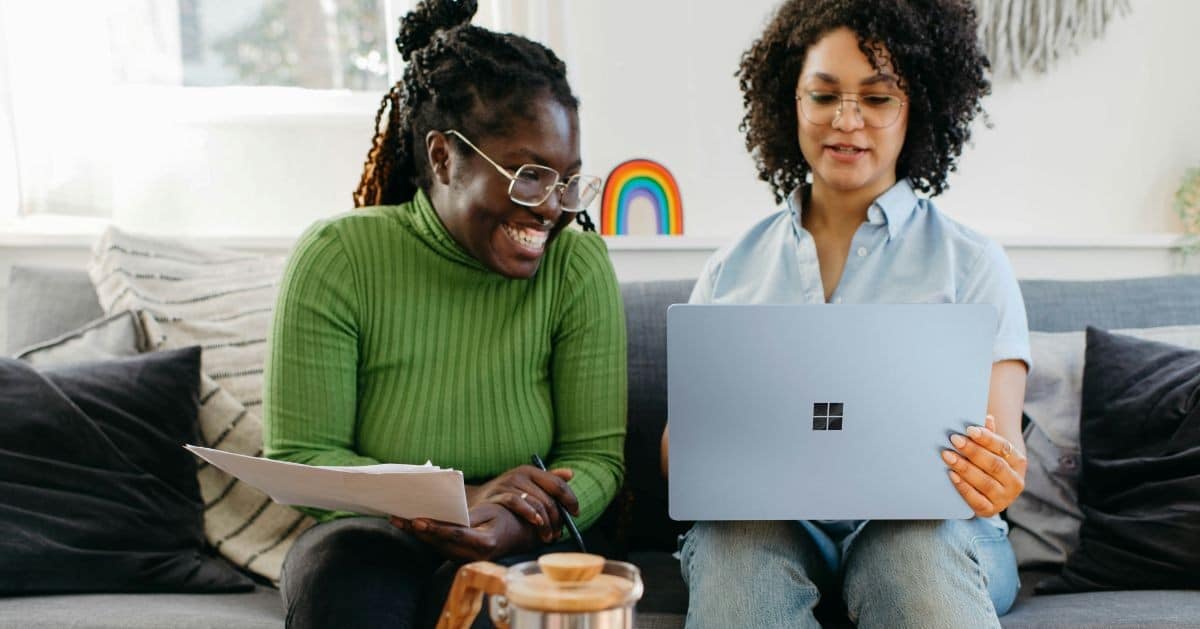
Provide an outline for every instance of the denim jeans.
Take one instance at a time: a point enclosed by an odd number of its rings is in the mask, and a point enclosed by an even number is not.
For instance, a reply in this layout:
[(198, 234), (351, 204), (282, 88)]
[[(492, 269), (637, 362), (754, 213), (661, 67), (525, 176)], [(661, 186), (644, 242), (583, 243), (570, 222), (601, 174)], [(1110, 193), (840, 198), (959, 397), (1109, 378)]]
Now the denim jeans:
[(982, 519), (933, 521), (870, 521), (849, 529), (812, 522), (774, 521), (698, 522), (685, 537), (681, 552), (682, 571), (690, 592), (686, 626), (690, 629), (741, 627), (821, 627), (813, 613), (822, 594), (841, 596), (850, 619), (859, 627), (1000, 627), (998, 617), (1010, 609), (1019, 587), (1015, 557), (1002, 524)]

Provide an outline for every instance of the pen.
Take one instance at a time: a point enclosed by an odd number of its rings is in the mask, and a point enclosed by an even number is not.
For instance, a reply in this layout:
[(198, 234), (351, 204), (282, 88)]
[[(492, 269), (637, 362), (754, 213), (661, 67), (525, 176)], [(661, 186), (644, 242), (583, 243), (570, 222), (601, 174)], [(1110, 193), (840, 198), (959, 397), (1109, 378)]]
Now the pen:
[[(587, 551), (582, 538), (573, 520), (565, 508), (555, 498), (555, 503), (562, 518), (565, 520), (569, 533), (574, 537), (581, 552), (586, 553)], [(542, 471), (547, 471), (546, 465), (538, 454), (534, 452), (531, 456), (532, 463)]]

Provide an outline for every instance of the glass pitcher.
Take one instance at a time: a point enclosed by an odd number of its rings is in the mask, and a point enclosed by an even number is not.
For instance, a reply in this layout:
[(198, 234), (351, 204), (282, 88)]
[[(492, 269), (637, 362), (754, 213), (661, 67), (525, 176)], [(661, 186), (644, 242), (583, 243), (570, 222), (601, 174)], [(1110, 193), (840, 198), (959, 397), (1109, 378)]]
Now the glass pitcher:
[(475, 562), (459, 568), (436, 629), (465, 629), (471, 625), (482, 606), (482, 595), (489, 594), (489, 615), (498, 629), (633, 629), (634, 607), (644, 592), (639, 570), (630, 563), (607, 560), (600, 556), (580, 553), (554, 553), (507, 568), (488, 562)]

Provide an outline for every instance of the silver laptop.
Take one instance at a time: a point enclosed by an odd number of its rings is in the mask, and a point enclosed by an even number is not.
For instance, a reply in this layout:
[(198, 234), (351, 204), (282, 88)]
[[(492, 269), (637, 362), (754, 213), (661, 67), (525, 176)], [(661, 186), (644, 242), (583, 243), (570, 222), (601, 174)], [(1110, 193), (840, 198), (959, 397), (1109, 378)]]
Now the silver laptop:
[(997, 315), (990, 305), (915, 304), (911, 305), (672, 305), (668, 310), (669, 512), (677, 520), (949, 519), (972, 517), (972, 512), (950, 481), (939, 451), (950, 447), (948, 435), (984, 423)]

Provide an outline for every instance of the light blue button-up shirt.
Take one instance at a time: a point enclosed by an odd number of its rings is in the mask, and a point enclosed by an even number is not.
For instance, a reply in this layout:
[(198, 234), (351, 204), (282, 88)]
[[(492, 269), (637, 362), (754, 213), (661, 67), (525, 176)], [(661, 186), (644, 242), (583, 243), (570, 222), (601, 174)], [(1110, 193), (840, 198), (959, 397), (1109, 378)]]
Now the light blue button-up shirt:
[[(993, 347), (993, 361), (1016, 359), (1031, 365), (1027, 321), (1022, 295), (1006, 255), (997, 243), (943, 215), (930, 200), (918, 198), (906, 178), (896, 183), (870, 205), (866, 220), (855, 233), (841, 278), (829, 301), (833, 303), (855, 304), (876, 303), (985, 303), (994, 306), (999, 316)], [(734, 242), (713, 254), (702, 271), (688, 301), (703, 304), (801, 304), (826, 303), (814, 239), (801, 224), (803, 194), (799, 188), (790, 195), (787, 208), (763, 219)], [(817, 524), (843, 552), (865, 521), (823, 521)], [(827, 560), (836, 565), (835, 550), (818, 541)], [(995, 515), (988, 520), (1005, 530), (1002, 520)]]
[[(993, 348), (993, 361), (1016, 359), (1031, 364), (1028, 331), (1023, 299), (1007, 258), (999, 244), (943, 215), (930, 200), (917, 197), (907, 180), (901, 180), (876, 199), (868, 209), (867, 220), (856, 231), (842, 275), (830, 301), (834, 303), (986, 303), (995, 307), (999, 318)], [(785, 304), (824, 303), (824, 291), (813, 236), (801, 226), (802, 196), (799, 189), (788, 198), (788, 207), (762, 220), (732, 244), (715, 253), (706, 264), (691, 294), (690, 303), (743, 304)]]

